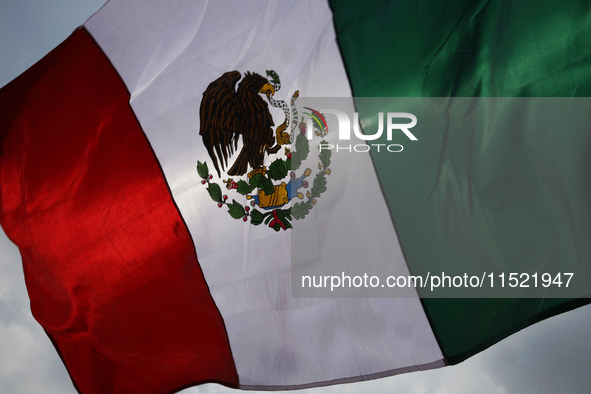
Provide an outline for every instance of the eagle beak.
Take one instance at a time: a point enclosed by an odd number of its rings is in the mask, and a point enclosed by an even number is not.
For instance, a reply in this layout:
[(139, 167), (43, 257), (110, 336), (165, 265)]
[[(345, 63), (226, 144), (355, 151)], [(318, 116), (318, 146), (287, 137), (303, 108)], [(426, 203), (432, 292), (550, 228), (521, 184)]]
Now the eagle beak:
[(272, 85), (268, 82), (261, 88), (262, 89), (258, 92), (268, 95), (273, 96), (275, 92), (275, 91)]

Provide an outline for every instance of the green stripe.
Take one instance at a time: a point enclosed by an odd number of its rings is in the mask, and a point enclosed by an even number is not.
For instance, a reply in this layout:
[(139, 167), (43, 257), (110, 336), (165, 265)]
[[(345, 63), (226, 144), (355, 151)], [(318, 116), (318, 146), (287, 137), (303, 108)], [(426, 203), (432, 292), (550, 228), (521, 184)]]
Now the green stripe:
[[(585, 244), (591, 231), (589, 143), (587, 134), (560, 130), (553, 135), (502, 133), (449, 134), (434, 128), (431, 133), (423, 132), (416, 143), (407, 143), (403, 153), (374, 155), (374, 164), (393, 217), (409, 267), (415, 273), (440, 270), (450, 266), (481, 269), (492, 266), (503, 267), (509, 272), (556, 267), (575, 270), (590, 265), (591, 248)], [(394, 2), (376, 1), (332, 0), (331, 4), (339, 43), (355, 97), (552, 97), (591, 96), (591, 15), (589, 2), (527, 1), (429, 1), (399, 0)], [(424, 299), (423, 304), (445, 356), (451, 364), (457, 363), (532, 323), (588, 302), (587, 300), (541, 299)], [(376, 106), (358, 101), (361, 124), (368, 124), (377, 111)]]
[(479, 0), (424, 1), (408, 0), (387, 1), (371, 0), (360, 2), (352, 0), (331, 0), (338, 40), (356, 97), (378, 97), (402, 96), (429, 97), (469, 96), (530, 97), (591, 96), (591, 40), (589, 33), (591, 4), (586, 1), (522, 0), (518, 1)]

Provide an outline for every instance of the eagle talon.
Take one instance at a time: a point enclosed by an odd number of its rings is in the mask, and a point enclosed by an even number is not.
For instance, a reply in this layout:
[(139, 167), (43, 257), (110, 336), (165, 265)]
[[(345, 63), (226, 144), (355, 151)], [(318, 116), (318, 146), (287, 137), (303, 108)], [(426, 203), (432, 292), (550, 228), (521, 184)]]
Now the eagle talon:
[(248, 175), (247, 175), (249, 179), (253, 177), (255, 175), (261, 173), (259, 174), (265, 175), (266, 173), (266, 167), (264, 166), (261, 167), (257, 169), (253, 169), (250, 173), (249, 171)]

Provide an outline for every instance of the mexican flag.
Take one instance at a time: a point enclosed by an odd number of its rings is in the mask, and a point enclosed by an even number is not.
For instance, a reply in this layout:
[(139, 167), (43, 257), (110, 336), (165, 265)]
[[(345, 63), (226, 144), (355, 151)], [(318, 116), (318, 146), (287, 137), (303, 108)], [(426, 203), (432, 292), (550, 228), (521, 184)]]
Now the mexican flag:
[[(591, 222), (588, 159), (588, 101), (591, 85), (589, 6), (579, 3), (475, 1), (436, 2), (288, 2), (111, 0), (50, 54), (1, 90), (0, 224), (20, 250), (33, 315), (45, 329), (80, 393), (165, 393), (208, 381), (244, 389), (292, 389), (365, 380), (458, 363), (532, 323), (587, 303)], [(438, 296), (448, 272), (450, 292)], [(340, 122), (349, 110), (350, 130)], [(541, 292), (526, 293), (522, 284)], [(498, 289), (492, 299), (486, 288)]]

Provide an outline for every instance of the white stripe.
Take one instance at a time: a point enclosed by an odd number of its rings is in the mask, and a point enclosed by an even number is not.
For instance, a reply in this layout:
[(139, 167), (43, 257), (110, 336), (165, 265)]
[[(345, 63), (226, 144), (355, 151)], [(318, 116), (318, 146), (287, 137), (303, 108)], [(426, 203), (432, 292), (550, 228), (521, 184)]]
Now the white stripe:
[[(231, 218), (225, 209), (218, 209), (201, 183), (195, 168), (197, 160), (211, 162), (199, 135), (199, 107), (204, 89), (225, 72), (233, 70), (259, 72), (274, 69), (281, 77), (282, 87), (275, 97), (287, 101), (297, 88), (305, 96), (350, 96), (351, 92), (336, 44), (330, 11), (326, 3), (317, 1), (269, 2), (253, 1), (215, 2), (136, 0), (112, 0), (84, 25), (108, 56), (132, 93), (132, 106), (160, 161), (176, 201), (194, 239), (198, 257), (213, 297), (224, 319), (242, 388), (299, 387), (327, 381), (351, 381), (443, 365), (442, 356), (418, 299), (315, 299), (291, 297), (290, 262), (293, 247), (301, 247), (292, 230), (276, 232), (263, 225), (256, 227)], [(334, 155), (328, 190), (318, 201), (301, 235), (311, 235), (303, 247), (312, 256), (308, 264), (318, 264), (336, 258), (345, 265), (359, 265), (359, 258), (395, 267), (395, 273), (408, 274), (407, 269), (368, 155), (355, 153), (354, 158)], [(280, 110), (272, 108), (275, 119), (282, 119)]]

